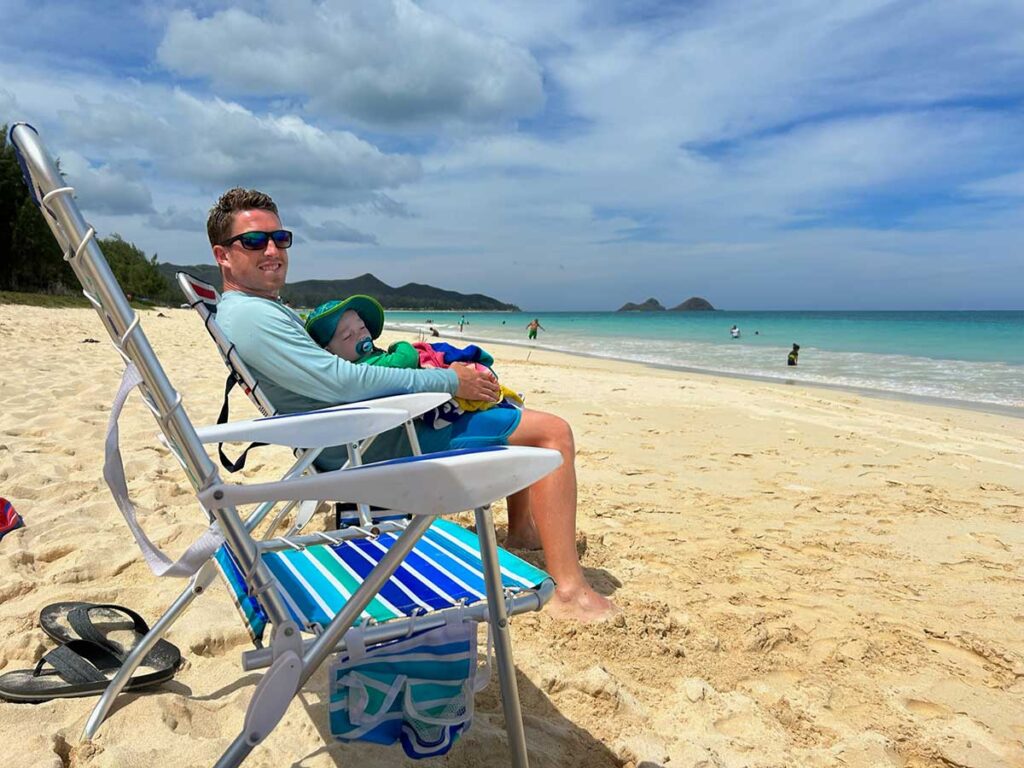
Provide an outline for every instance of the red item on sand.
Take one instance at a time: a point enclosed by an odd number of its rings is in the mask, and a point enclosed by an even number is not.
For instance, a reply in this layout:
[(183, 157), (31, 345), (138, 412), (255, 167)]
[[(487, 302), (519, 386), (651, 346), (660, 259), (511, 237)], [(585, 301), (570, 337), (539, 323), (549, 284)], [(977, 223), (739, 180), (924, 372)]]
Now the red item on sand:
[(24, 525), (22, 518), (15, 510), (12, 504), (4, 498), (0, 498), (0, 539), (8, 533)]

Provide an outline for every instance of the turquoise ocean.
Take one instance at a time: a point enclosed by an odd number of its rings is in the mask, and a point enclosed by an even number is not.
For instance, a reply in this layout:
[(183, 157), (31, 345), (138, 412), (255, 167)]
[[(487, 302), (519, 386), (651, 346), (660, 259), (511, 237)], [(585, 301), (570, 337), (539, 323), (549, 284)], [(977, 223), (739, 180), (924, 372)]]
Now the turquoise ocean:
[[(644, 313), (583, 312), (513, 313), (466, 312), (462, 334), (458, 324), (464, 313), (388, 311), (388, 326), (413, 330), (431, 323), (451, 341), (517, 343), (563, 352), (730, 375), (827, 386), (913, 399), (935, 399), (1024, 417), (1024, 311), (831, 312), (819, 311)], [(525, 325), (536, 316), (543, 327), (536, 342), (527, 342)], [(786, 357), (794, 341), (800, 345), (799, 366), (787, 367)], [(741, 330), (740, 338), (732, 340), (729, 329), (735, 324)]]

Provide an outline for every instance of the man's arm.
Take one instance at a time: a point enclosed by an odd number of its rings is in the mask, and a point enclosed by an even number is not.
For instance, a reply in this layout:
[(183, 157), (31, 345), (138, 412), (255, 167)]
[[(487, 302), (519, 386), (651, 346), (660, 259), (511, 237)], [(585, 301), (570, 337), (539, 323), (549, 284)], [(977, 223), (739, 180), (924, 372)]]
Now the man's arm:
[(455, 371), (394, 369), (355, 365), (322, 349), (306, 334), (298, 320), (287, 309), (267, 300), (245, 300), (223, 308), (220, 319), (222, 326), (244, 361), (285, 389), (317, 401), (327, 403), (352, 402), (395, 394), (415, 392), (445, 392), (453, 395), (459, 387), (459, 378)]

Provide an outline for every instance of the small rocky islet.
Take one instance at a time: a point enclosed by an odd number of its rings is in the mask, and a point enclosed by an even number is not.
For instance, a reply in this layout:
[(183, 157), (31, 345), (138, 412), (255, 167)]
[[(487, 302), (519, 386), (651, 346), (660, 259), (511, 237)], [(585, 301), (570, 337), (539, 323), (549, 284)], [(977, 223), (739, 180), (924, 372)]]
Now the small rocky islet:
[(669, 310), (656, 299), (652, 297), (639, 304), (628, 302), (621, 307), (617, 312), (641, 312), (674, 311), (715, 311), (714, 306), (704, 298), (700, 297), (691, 297)]

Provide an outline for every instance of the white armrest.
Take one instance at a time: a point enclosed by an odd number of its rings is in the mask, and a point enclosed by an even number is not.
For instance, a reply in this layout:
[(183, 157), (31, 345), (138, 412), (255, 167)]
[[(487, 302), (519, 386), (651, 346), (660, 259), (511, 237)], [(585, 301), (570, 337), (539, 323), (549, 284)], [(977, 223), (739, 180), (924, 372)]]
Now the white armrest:
[(396, 408), (371, 408), (361, 404), (341, 406), (303, 413), (287, 414), (197, 428), (197, 433), (203, 443), (238, 442), (259, 442), (298, 448), (323, 448), (358, 441), (401, 425), (409, 419), (408, 411)]
[(397, 395), (352, 403), (351, 405), (356, 405), (373, 407), (402, 409), (407, 411), (410, 418), (418, 416), (433, 408), (437, 407), (450, 400), (452, 396), (446, 393), (426, 392), (428, 393), (418, 393)]
[(412, 457), (268, 483), (243, 485), (222, 483), (214, 485), (198, 494), (200, 501), (209, 509), (268, 501), (283, 501), (313, 499), (337, 499), (380, 506), (392, 510), (419, 515), (451, 514), (485, 505), (527, 487), (557, 468), (562, 462), (561, 454), (555, 450), (524, 447), (497, 447)]

